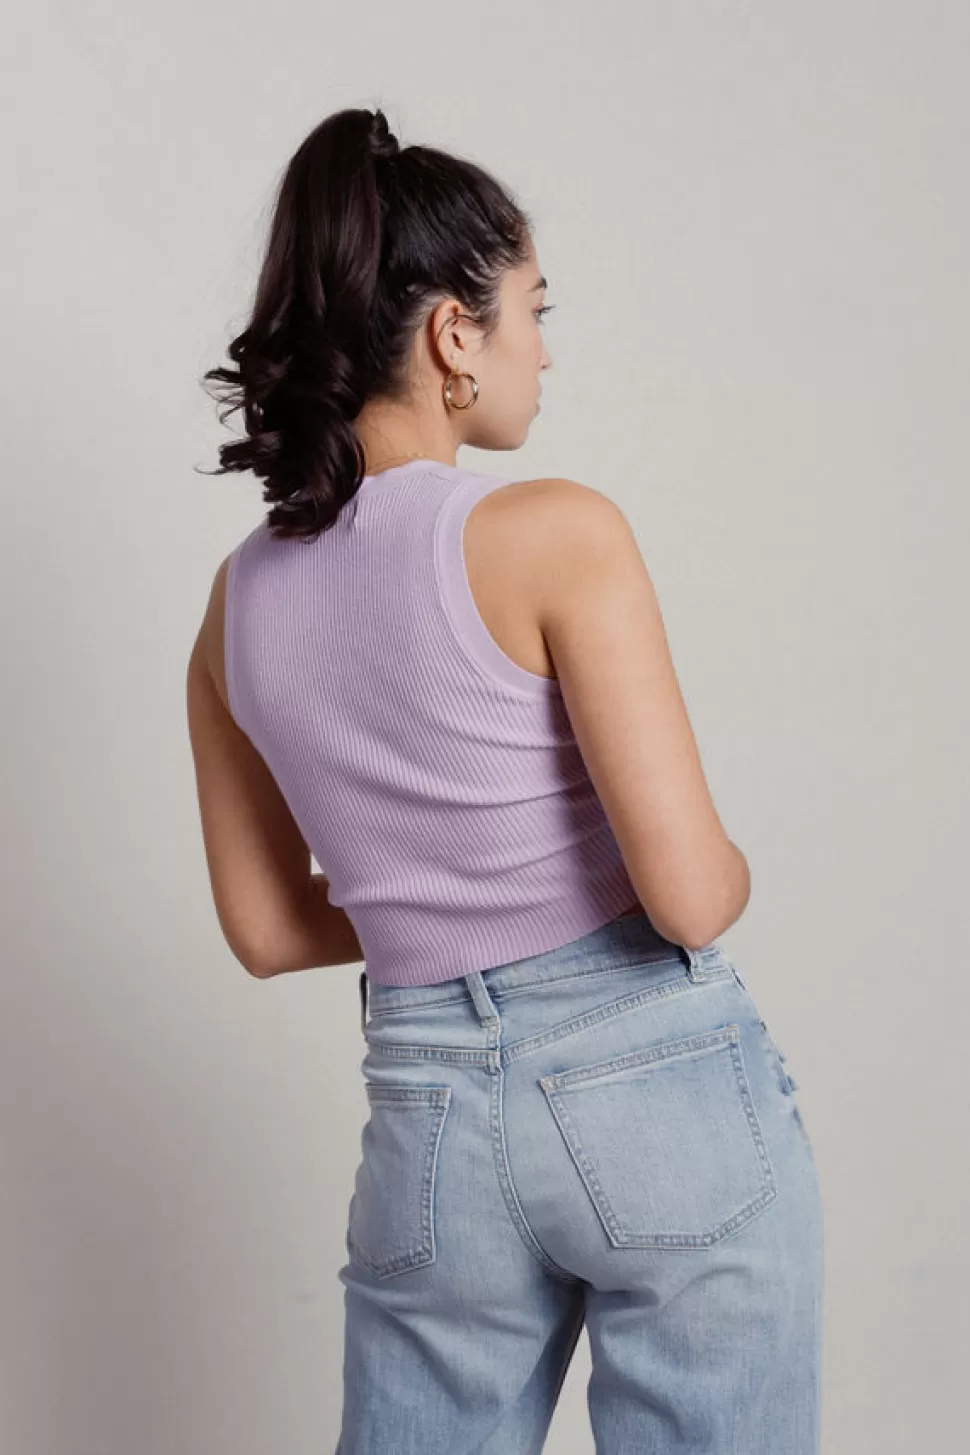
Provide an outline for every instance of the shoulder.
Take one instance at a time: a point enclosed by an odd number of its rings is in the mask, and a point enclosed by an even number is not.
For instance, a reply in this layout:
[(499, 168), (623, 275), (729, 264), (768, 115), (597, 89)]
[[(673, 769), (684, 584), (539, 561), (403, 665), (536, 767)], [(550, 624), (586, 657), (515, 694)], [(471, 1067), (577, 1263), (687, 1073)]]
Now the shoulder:
[(574, 569), (589, 570), (608, 563), (616, 564), (618, 556), (639, 554), (631, 526), (621, 507), (601, 490), (569, 477), (539, 477), (503, 483), (476, 501), (468, 517), (474, 517), (488, 537), (490, 546), (508, 560), (516, 559), (541, 577), (548, 575), (562, 583)]
[(587, 538), (587, 532), (609, 536), (629, 529), (629, 523), (620, 506), (601, 490), (572, 478), (562, 477), (538, 477), (531, 479), (507, 482), (492, 490), (477, 504), (485, 510), (490, 508), (497, 518), (504, 517), (525, 528), (533, 528), (547, 540), (550, 532), (565, 543), (573, 537)]

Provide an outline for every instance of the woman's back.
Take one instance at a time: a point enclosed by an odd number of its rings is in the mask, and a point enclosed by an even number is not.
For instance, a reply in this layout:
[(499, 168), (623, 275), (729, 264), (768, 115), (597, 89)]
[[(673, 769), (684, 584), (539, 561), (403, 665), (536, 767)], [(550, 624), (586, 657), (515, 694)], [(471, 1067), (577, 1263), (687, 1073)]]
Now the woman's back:
[[(426, 459), (367, 478), (335, 523), (314, 541), (276, 538), (261, 522), (230, 556), (225, 595), (225, 682), (229, 708), (268, 766), (329, 885), (327, 897), (353, 921), (372, 981), (401, 984), (429, 983), (549, 949), (589, 932), (637, 902), (637, 893), (576, 741), (556, 676), (531, 671), (508, 655), (484, 622), (471, 588), (462, 547), (465, 520), (477, 501), (512, 482)], [(527, 624), (528, 618), (513, 601), (508, 621)]]

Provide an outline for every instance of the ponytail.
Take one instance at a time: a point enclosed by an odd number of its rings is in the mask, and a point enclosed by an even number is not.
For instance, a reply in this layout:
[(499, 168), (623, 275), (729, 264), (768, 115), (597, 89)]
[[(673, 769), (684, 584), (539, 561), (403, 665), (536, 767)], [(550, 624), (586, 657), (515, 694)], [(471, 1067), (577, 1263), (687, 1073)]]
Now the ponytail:
[(203, 386), (224, 405), (219, 421), (241, 410), (246, 436), (220, 445), (218, 474), (250, 470), (263, 480), (268, 523), (276, 535), (315, 538), (332, 524), (363, 479), (366, 461), (352, 422), (371, 395), (405, 396), (405, 371), (414, 332), (425, 309), (439, 298), (455, 295), (488, 332), (498, 323), (498, 285), (503, 269), (524, 261), (532, 224), (526, 213), (494, 179), (472, 163), (429, 148), (411, 146), (402, 151), (381, 110), (348, 109), (330, 115), (310, 133), (289, 162), (279, 188), (249, 323), (226, 348), (233, 367), (214, 367), (203, 375)]

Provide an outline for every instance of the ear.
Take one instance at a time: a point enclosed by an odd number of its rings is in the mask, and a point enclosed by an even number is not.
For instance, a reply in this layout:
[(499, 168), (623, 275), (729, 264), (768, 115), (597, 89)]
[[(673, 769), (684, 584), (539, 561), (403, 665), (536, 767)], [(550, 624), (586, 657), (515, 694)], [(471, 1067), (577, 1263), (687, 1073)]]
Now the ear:
[(469, 316), (458, 299), (451, 297), (438, 303), (430, 315), (428, 322), (428, 346), (433, 362), (446, 373), (465, 370), (470, 359), (477, 351), (481, 329)]

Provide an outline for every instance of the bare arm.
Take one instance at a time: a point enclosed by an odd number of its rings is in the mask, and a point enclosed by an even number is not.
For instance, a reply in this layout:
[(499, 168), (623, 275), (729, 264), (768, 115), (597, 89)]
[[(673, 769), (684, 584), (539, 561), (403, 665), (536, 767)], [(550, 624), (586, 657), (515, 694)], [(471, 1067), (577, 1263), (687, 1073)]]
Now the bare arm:
[(248, 972), (261, 980), (280, 973), (359, 961), (364, 958), (354, 928), (343, 909), (328, 902), (328, 879), (321, 873), (311, 873), (311, 855), (281, 791), (256, 748), (234, 720), (226, 704), (222, 640), (225, 561), (216, 575), (205, 617), (192, 651), (186, 674), (186, 707), (206, 858), (217, 917), (231, 951)]
[(725, 931), (742, 915), (750, 897), (750, 874), (745, 856), (727, 835), (713, 803), (674, 668), (656, 595), (631, 527), (620, 508), (599, 491), (568, 479), (534, 481), (533, 519), (540, 539), (537, 612), (558, 676), (575, 735), (641, 901), (655, 927), (672, 942), (699, 949)]

